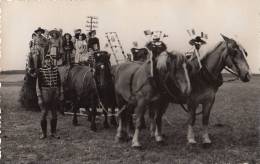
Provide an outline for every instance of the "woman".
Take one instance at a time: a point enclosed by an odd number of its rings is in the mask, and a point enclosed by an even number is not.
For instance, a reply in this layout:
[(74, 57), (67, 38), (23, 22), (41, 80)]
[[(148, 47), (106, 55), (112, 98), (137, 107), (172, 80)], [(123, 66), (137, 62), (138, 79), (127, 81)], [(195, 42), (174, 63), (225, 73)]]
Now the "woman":
[(55, 65), (57, 64), (57, 60), (60, 59), (62, 52), (62, 48), (61, 50), (62, 45), (61, 41), (59, 35), (60, 37), (60, 33), (59, 31), (54, 29), (55, 30), (50, 31), (49, 33), (51, 37), (49, 46), (49, 50), (48, 52), (50, 55), (54, 60)]
[(71, 62), (71, 56), (73, 55), (71, 55), (74, 48), (74, 47), (73, 43), (71, 39), (72, 39), (72, 37), (69, 33), (65, 33), (63, 37), (64, 37), (64, 39), (62, 45), (64, 51), (63, 58), (63, 65), (69, 64), (70, 66)]
[(81, 62), (83, 60), (84, 56), (86, 56), (87, 47), (86, 40), (86, 35), (83, 33), (81, 33), (78, 37), (78, 38), (76, 37), (75, 47), (76, 51), (75, 58), (75, 63), (77, 64)]

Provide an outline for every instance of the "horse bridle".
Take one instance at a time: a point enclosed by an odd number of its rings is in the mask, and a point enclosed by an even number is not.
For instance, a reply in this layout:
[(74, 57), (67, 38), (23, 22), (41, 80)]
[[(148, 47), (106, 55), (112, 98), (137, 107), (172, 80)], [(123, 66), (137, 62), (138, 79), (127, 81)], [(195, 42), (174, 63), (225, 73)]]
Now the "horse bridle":
[(224, 61), (225, 59), (225, 63), (227, 59), (229, 56), (233, 64), (238, 72), (237, 73), (235, 72), (231, 69), (226, 66), (225, 65), (224, 69), (235, 76), (235, 78), (227, 81), (231, 81), (238, 80), (239, 78), (240, 71), (236, 61), (234, 60), (234, 56), (233, 52), (231, 52), (235, 50), (231, 50), (228, 46), (228, 44), (226, 41), (225, 45), (226, 43), (227, 52), (227, 56), (226, 54)]

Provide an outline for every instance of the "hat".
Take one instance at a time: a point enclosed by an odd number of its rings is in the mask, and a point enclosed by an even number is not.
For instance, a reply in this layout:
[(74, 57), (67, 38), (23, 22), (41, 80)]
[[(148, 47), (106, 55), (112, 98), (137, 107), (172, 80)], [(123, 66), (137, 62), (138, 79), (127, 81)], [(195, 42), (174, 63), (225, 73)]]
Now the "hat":
[(34, 33), (33, 32), (32, 37), (37, 35)]
[(73, 39), (72, 38), (71, 34), (67, 33), (66, 32), (63, 36), (65, 39), (67, 34), (69, 36), (69, 40)]
[(82, 30), (80, 29), (75, 29), (74, 31), (75, 35), (81, 33)]
[(201, 42), (199, 43), (205, 44), (207, 42), (203, 40), (202, 40), (200, 36), (197, 36), (195, 39), (196, 42)]
[(87, 34), (90, 35), (93, 33), (96, 33), (96, 30), (92, 30)]
[(85, 40), (86, 38), (86, 34), (82, 33), (81, 33), (77, 35), (75, 35), (76, 39), (79, 39), (79, 36), (82, 36), (82, 40)]
[(54, 30), (49, 31), (49, 35), (53, 36), (54, 32), (58, 38), (60, 36), (60, 32), (58, 30), (54, 29)]
[(39, 32), (44, 33), (46, 31), (40, 27), (37, 28), (39, 29), (37, 29), (33, 32), (38, 33)]

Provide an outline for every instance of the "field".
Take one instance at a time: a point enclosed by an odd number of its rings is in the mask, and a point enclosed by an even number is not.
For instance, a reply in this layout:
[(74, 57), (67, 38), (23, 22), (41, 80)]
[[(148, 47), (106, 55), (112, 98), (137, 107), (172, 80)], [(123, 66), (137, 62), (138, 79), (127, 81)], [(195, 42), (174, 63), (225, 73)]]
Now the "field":
[(210, 126), (210, 135), (213, 142), (212, 146), (206, 149), (201, 146), (201, 116), (197, 118), (195, 130), (198, 143), (194, 148), (187, 145), (186, 136), (186, 129), (187, 114), (177, 105), (170, 105), (164, 118), (163, 123), (163, 131), (166, 138), (166, 144), (162, 145), (158, 145), (149, 135), (148, 129), (143, 130), (141, 140), (143, 147), (141, 150), (131, 149), (131, 142), (123, 143), (115, 143), (114, 138), (116, 132), (116, 128), (104, 129), (102, 124), (103, 118), (98, 118), (98, 131), (94, 132), (90, 131), (90, 125), (85, 117), (80, 117), (79, 122), (82, 126), (73, 127), (71, 116), (65, 116), (59, 115), (58, 126), (58, 133), (62, 138), (58, 140), (54, 139), (38, 140), (41, 133), (40, 126), (40, 122), (41, 114), (37, 112), (27, 111), (20, 107), (18, 100), (19, 93), (21, 85), (22, 76), (8, 75), (0, 75), (0, 78), (3, 83), (1, 89), (1, 117), (2, 121), (1, 126), (2, 131), (1, 136), (2, 163), (52, 163), (56, 164), (99, 163), (103, 164), (110, 163), (116, 163), (135, 164), (142, 163), (146, 164), (150, 163), (177, 164), (203, 164), (252, 163), (250, 164), (260, 163), (259, 153), (259, 138), (258, 133), (260, 129), (259, 123), (260, 91), (260, 77), (255, 75), (249, 83), (243, 83), (239, 81), (224, 84), (217, 93), (216, 102), (211, 113)]

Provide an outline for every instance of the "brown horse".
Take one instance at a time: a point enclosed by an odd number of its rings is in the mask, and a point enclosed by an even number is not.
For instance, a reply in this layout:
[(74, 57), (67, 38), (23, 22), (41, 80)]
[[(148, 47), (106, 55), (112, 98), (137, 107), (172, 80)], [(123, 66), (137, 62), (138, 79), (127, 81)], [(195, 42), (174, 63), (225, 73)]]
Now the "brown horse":
[(182, 94), (187, 96), (190, 92), (190, 83), (186, 66), (186, 60), (183, 55), (171, 53), (164, 51), (155, 59), (156, 63), (156, 67), (154, 70), (154, 75), (155, 76), (151, 77), (151, 63), (149, 60), (141, 65), (137, 63), (129, 62), (124, 63), (117, 66), (114, 72), (115, 80), (115, 85), (117, 104), (120, 110), (119, 121), (119, 125), (116, 136), (116, 139), (120, 140), (128, 137), (129, 127), (129, 123), (131, 120), (131, 109), (135, 110), (136, 116), (136, 122), (135, 131), (132, 142), (132, 147), (140, 147), (139, 138), (141, 126), (141, 121), (146, 109), (147, 104), (148, 105), (155, 110), (156, 116), (156, 141), (162, 141), (161, 130), (161, 119), (164, 112), (169, 102), (168, 95), (167, 97), (168, 92), (165, 91), (165, 85), (174, 85)]
[[(71, 101), (73, 105), (73, 125), (78, 125), (77, 112), (80, 107), (83, 107), (88, 110), (91, 108), (91, 112), (89, 112), (89, 121), (91, 121), (91, 130), (96, 131), (96, 127), (95, 120), (97, 112), (96, 109), (99, 105), (100, 101), (101, 101), (105, 108), (112, 106), (112, 99), (108, 100), (107, 96), (105, 95), (108, 89), (107, 85), (111, 80), (109, 56), (106, 51), (102, 51), (95, 54), (94, 57), (96, 59), (89, 64), (93, 66), (93, 69), (89, 66), (83, 65), (65, 66), (58, 68), (61, 76), (61, 80), (64, 90), (64, 99), (67, 101)], [(107, 113), (105, 113), (105, 119), (104, 124), (107, 128), (108, 125), (107, 120)], [(110, 95), (111, 98), (114, 98), (114, 95)]]
[(224, 67), (228, 67), (237, 73), (238, 77), (244, 82), (248, 82), (250, 79), (250, 73), (249, 66), (246, 60), (246, 56), (247, 54), (242, 46), (236, 43), (236, 41), (227, 37), (223, 35), (222, 36), (225, 41), (221, 41), (213, 50), (209, 51), (201, 61), (202, 67), (200, 70), (198, 64), (197, 59), (193, 58), (189, 63), (191, 67), (190, 77), (192, 89), (190, 96), (187, 98), (183, 97), (175, 98), (174, 102), (186, 104), (188, 105), (189, 113), (188, 130), (187, 137), (188, 143), (192, 144), (196, 143), (193, 127), (195, 123), (196, 115), (196, 110), (199, 104), (202, 104), (202, 120), (203, 128), (202, 141), (205, 146), (212, 144), (208, 133), (208, 127), (210, 112), (214, 103), (216, 94), (223, 81), (221, 73)]

